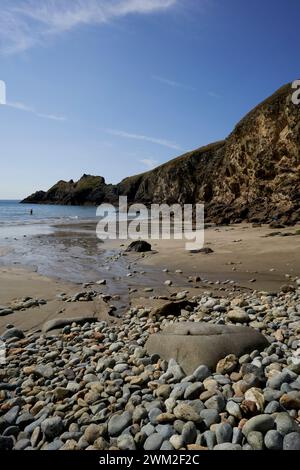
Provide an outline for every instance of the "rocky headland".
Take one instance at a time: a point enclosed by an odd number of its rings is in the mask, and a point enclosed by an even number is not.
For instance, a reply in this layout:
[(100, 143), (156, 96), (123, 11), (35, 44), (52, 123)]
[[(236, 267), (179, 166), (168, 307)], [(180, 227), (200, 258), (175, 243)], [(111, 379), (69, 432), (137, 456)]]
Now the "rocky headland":
[(129, 202), (154, 203), (205, 203), (206, 220), (221, 223), (230, 223), (244, 221), (269, 223), (275, 220), (282, 223), (291, 225), (300, 220), (300, 162), (299, 158), (300, 140), (300, 107), (292, 103), (292, 84), (287, 84), (255, 108), (240, 121), (230, 135), (223, 141), (217, 142), (190, 152), (145, 173), (127, 178), (116, 185), (106, 184), (104, 178), (97, 176), (84, 175), (78, 182), (70, 181), (60, 181), (47, 191), (39, 191), (25, 199), (24, 203), (83, 205), (97, 205), (103, 202), (117, 203), (119, 195), (127, 196)]

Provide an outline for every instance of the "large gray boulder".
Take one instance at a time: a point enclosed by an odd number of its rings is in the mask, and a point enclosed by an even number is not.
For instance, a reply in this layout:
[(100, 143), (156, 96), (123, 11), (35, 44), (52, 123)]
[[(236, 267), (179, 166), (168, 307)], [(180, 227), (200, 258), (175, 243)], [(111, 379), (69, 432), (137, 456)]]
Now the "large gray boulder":
[(214, 370), (219, 360), (230, 354), (234, 354), (240, 356), (256, 349), (260, 350), (267, 346), (268, 342), (264, 336), (253, 328), (240, 326), (226, 325), (217, 325), (198, 322), (184, 322), (167, 326), (161, 333), (151, 334), (146, 343), (146, 348), (149, 354), (158, 354), (164, 359), (169, 360), (173, 358), (178, 362), (186, 374), (192, 374), (197, 367), (204, 364)]

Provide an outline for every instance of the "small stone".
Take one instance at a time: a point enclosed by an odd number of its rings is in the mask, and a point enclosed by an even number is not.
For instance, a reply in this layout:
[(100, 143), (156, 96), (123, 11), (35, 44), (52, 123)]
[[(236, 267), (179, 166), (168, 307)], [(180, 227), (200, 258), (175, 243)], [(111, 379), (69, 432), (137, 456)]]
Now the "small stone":
[(71, 382), (68, 383), (66, 389), (68, 390), (70, 394), (74, 394), (78, 392), (80, 389), (81, 388), (79, 384), (76, 382), (71, 381)]
[(205, 433), (203, 435), (204, 438), (208, 448), (211, 450), (213, 449), (216, 444), (216, 437), (215, 433), (209, 430), (210, 431), (205, 431)]
[(231, 400), (229, 400), (226, 405), (226, 411), (231, 415), (240, 420), (241, 418), (242, 420), (242, 415), (241, 410), (239, 404)]
[(109, 435), (113, 437), (117, 436), (126, 428), (131, 424), (132, 420), (132, 415), (130, 412), (126, 411), (121, 414), (115, 415), (111, 417), (108, 423), (108, 431)]
[(42, 377), (46, 379), (51, 379), (54, 375), (54, 370), (52, 366), (50, 365), (39, 365), (35, 367), (34, 372), (36, 376)]
[(205, 407), (209, 409), (216, 409), (219, 413), (225, 410), (225, 401), (223, 396), (221, 395), (214, 395), (205, 402)]
[(101, 436), (95, 441), (93, 445), (94, 449), (104, 451), (102, 450), (107, 450), (109, 446), (109, 443)]
[(300, 392), (298, 391), (291, 391), (291, 392), (284, 394), (280, 399), (280, 404), (286, 409), (292, 409), (299, 410), (300, 408)]
[(170, 438), (170, 442), (174, 449), (178, 450), (184, 447), (184, 441), (182, 437), (182, 436), (175, 434)]
[(23, 450), (31, 445), (31, 443), (29, 439), (21, 439), (15, 444), (14, 449), (15, 450)]
[(268, 379), (267, 386), (273, 389), (280, 389), (281, 385), (284, 383), (289, 383), (293, 381), (298, 376), (291, 371), (287, 369), (285, 369), (285, 370), (281, 372), (273, 371), (276, 372), (269, 380)]
[(285, 435), (297, 430), (297, 428), (296, 424), (289, 414), (287, 412), (277, 413), (275, 420), (275, 423), (277, 431), (284, 436)]
[(46, 438), (50, 440), (55, 438), (57, 436), (62, 433), (63, 429), (63, 423), (61, 418), (57, 416), (45, 419), (41, 424), (41, 428)]
[(76, 440), (70, 439), (65, 442), (65, 444), (59, 449), (62, 450), (67, 451), (71, 451), (78, 450), (78, 446)]
[(181, 435), (183, 442), (185, 445), (194, 443), (196, 439), (197, 435), (197, 430), (195, 425), (194, 422), (188, 422), (184, 424)]
[(197, 413), (193, 407), (189, 405), (184, 403), (181, 403), (175, 407), (173, 411), (173, 412), (176, 417), (176, 418), (181, 419), (185, 421), (190, 421), (197, 422), (201, 421), (200, 415)]
[(250, 318), (248, 314), (242, 308), (236, 307), (235, 309), (231, 310), (227, 313), (227, 318), (233, 322), (234, 323), (245, 323), (250, 321)]
[[(17, 328), (11, 328), (7, 330), (2, 334), (2, 338), (5, 342), (6, 341), (12, 338), (22, 339), (25, 338), (24, 332), (21, 330)], [(3, 311), (2, 312), (3, 314)]]
[(217, 373), (222, 375), (229, 374), (234, 371), (238, 363), (238, 360), (235, 355), (231, 354), (222, 359), (217, 363), (216, 370)]
[(98, 425), (94, 424), (90, 424), (86, 429), (84, 433), (84, 437), (89, 444), (93, 444), (95, 440), (99, 437), (100, 437), (100, 429)]
[(34, 417), (31, 413), (27, 412), (22, 414), (17, 418), (16, 424), (22, 428), (22, 429), (26, 427), (28, 425), (34, 421)]
[(264, 407), (264, 403), (265, 401), (264, 396), (261, 390), (262, 389), (260, 389), (253, 387), (249, 389), (248, 389), (245, 394), (245, 400), (254, 402), (258, 411), (263, 411)]
[(144, 450), (150, 451), (153, 450), (159, 450), (164, 440), (164, 437), (157, 433), (153, 433), (155, 434), (151, 434), (146, 440), (144, 444)]
[(215, 429), (217, 444), (223, 444), (221, 443), (231, 442), (232, 438), (232, 431), (233, 433), (232, 427), (230, 424), (226, 423), (220, 423), (222, 424), (217, 424)]
[(165, 374), (160, 378), (163, 379), (164, 375), (170, 376), (168, 375), (170, 374), (172, 375), (174, 380), (176, 381), (180, 381), (181, 379), (185, 377), (185, 375), (183, 371), (175, 359), (170, 359), (168, 364), (168, 368), (166, 374)]
[(151, 424), (156, 425), (157, 423), (157, 417), (162, 414), (162, 412), (160, 408), (154, 407), (148, 413)]
[(247, 437), (250, 432), (253, 431), (258, 431), (264, 433), (274, 428), (274, 420), (271, 416), (266, 414), (262, 414), (254, 417), (247, 421), (245, 425), (243, 426), (242, 430), (243, 434)]
[(30, 439), (32, 447), (34, 448), (36, 447), (38, 443), (41, 438), (41, 431), (40, 427), (36, 427), (33, 432)]
[(264, 441), (266, 448), (270, 450), (282, 450), (283, 446), (283, 436), (278, 431), (274, 430), (269, 430), (265, 436)]
[(220, 419), (220, 417), (218, 411), (214, 409), (204, 409), (200, 412), (200, 416), (203, 420), (207, 428), (211, 428), (209, 427), (213, 424), (219, 423)]
[(1, 415), (0, 422), (0, 433), (7, 427), (10, 425), (11, 425), (15, 424), (17, 417), (19, 413), (20, 407), (18, 406), (14, 406), (2, 416)]
[(124, 451), (129, 450), (131, 451), (136, 450), (136, 445), (133, 437), (129, 434), (125, 434), (118, 437), (117, 441), (117, 445), (119, 449)]
[(264, 413), (267, 414), (272, 414), (280, 410), (280, 404), (276, 401), (271, 401), (265, 408)]
[(194, 399), (199, 398), (200, 395), (204, 388), (202, 383), (201, 382), (197, 382), (192, 384), (187, 387), (184, 393), (184, 399), (186, 400), (190, 400)]
[(70, 390), (62, 387), (57, 387), (53, 392), (54, 399), (58, 401), (63, 400), (70, 395)]
[(142, 240), (136, 240), (130, 243), (130, 244), (125, 251), (128, 252), (132, 251), (137, 252), (147, 252), (152, 250), (151, 246), (152, 245), (147, 242)]
[(135, 407), (134, 412), (133, 410), (132, 421), (134, 423), (140, 423), (141, 420), (147, 417), (147, 412), (143, 405), (137, 405), (139, 406)]
[(168, 398), (171, 392), (171, 388), (170, 385), (166, 384), (164, 384), (160, 386), (156, 389), (156, 396), (164, 399)]
[(238, 451), (242, 450), (242, 449), (241, 445), (237, 444), (227, 443), (221, 443), (223, 444), (219, 444), (215, 446), (214, 446), (213, 450), (226, 451)]
[(242, 432), (238, 427), (234, 427), (233, 429), (232, 442), (234, 444), (242, 444), (243, 436)]
[(174, 450), (174, 448), (170, 442), (168, 441), (170, 440), (164, 440), (160, 448), (161, 451), (170, 451)]
[(176, 418), (174, 414), (167, 412), (159, 414), (155, 418), (155, 423), (153, 424), (167, 423), (175, 421)]
[(257, 431), (252, 431), (247, 434), (247, 440), (250, 445), (251, 445), (252, 449), (257, 450), (262, 450), (264, 447), (264, 438), (262, 433)]
[(174, 427), (168, 424), (159, 424), (156, 428), (157, 433), (158, 433), (166, 440), (170, 438), (174, 433), (175, 432)]
[(258, 411), (255, 402), (251, 401), (244, 400), (241, 404), (240, 407), (241, 410), (244, 418), (250, 418), (258, 414)]
[(283, 442), (283, 450), (300, 450), (300, 433), (298, 432), (292, 432), (292, 433), (285, 435)]
[(190, 444), (186, 446), (189, 451), (201, 451), (208, 450), (208, 448), (197, 444)]
[(211, 375), (211, 371), (210, 370), (207, 366), (203, 365), (201, 365), (193, 372), (192, 376), (193, 375), (197, 381), (202, 382)]

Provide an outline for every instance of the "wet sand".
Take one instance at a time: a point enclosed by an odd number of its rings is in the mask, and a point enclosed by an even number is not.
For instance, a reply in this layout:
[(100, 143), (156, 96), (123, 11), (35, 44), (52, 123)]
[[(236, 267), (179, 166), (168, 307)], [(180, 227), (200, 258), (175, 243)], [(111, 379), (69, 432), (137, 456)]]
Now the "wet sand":
[[(205, 246), (213, 250), (212, 254), (192, 253), (185, 251), (185, 240), (170, 240), (150, 241), (153, 251), (145, 254), (123, 252), (128, 242), (119, 240), (102, 242), (95, 237), (95, 223), (80, 224), (71, 224), (55, 227), (53, 233), (15, 239), (4, 240), (0, 247), (0, 305), (9, 306), (12, 301), (26, 297), (43, 298), (48, 302), (44, 305), (16, 312), (0, 318), (0, 333), (9, 322), (26, 330), (33, 329), (39, 330), (44, 322), (50, 319), (83, 315), (100, 317), (115, 321), (114, 316), (122, 316), (130, 304), (142, 303), (143, 299), (160, 296), (172, 299), (176, 293), (186, 289), (191, 297), (205, 290), (226, 291), (226, 295), (239, 290), (255, 290), (278, 291), (282, 285), (292, 283), (295, 278), (300, 275), (300, 235), (265, 237), (273, 232), (295, 233), (300, 227), (276, 230), (266, 226), (254, 228), (246, 224), (216, 228), (212, 227), (205, 230)], [(64, 292), (71, 296), (80, 290), (95, 289), (97, 293), (112, 296), (111, 300), (104, 302), (99, 297), (89, 302), (63, 302), (56, 296)], [(94, 284), (101, 279), (106, 279), (106, 286)], [(189, 281), (199, 275), (201, 282)], [(166, 279), (172, 281), (171, 287), (165, 284)], [(91, 286), (82, 285), (90, 282)], [(169, 272), (163, 272), (166, 267)]]

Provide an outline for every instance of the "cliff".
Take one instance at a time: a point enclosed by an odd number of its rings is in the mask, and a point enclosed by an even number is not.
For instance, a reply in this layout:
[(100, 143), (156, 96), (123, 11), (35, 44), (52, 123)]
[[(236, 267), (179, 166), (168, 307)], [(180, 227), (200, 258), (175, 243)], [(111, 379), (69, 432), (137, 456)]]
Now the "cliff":
[(160, 203), (187, 203), (204, 202), (206, 209), (206, 220), (219, 223), (236, 222), (243, 220), (269, 222), (275, 218), (284, 223), (291, 224), (300, 220), (300, 107), (291, 102), (292, 92), (291, 84), (287, 84), (255, 108), (240, 121), (227, 139), (195, 150), (172, 160), (148, 172), (125, 179), (116, 185), (107, 185), (102, 177), (84, 175), (78, 182), (67, 182), (61, 181), (46, 192), (40, 191), (22, 201), (28, 203), (75, 204), (99, 204), (103, 202), (116, 202), (119, 195), (127, 195), (129, 202)]

